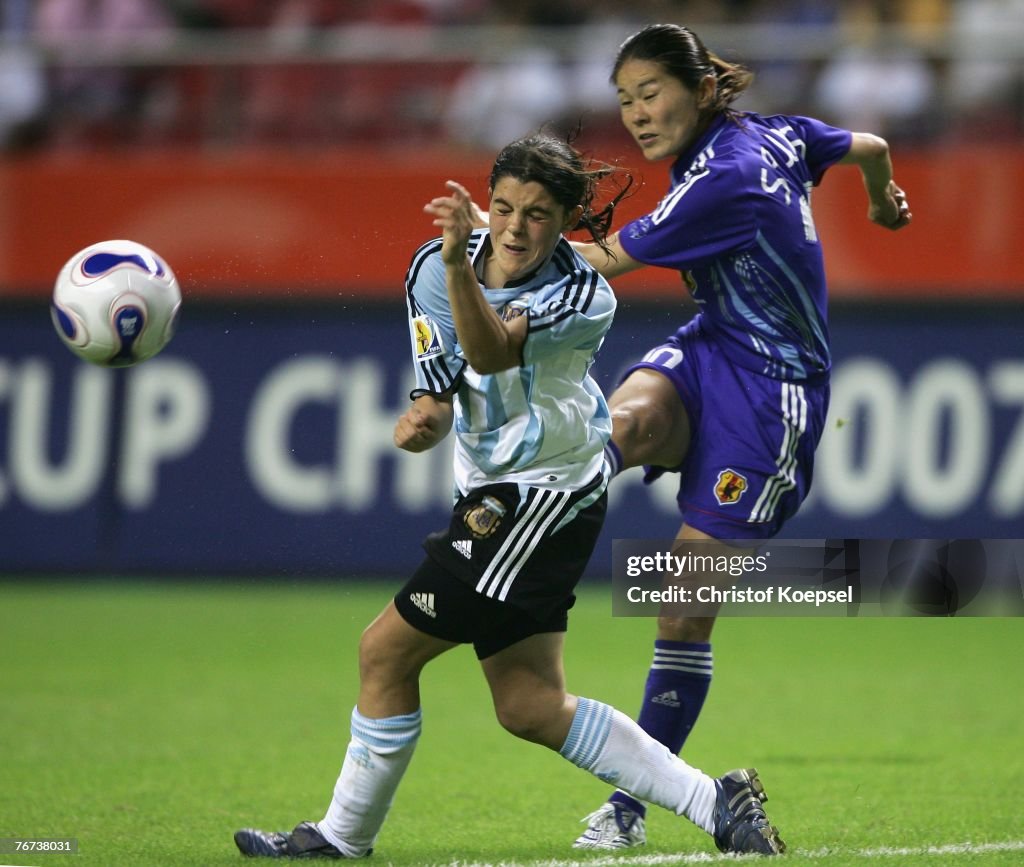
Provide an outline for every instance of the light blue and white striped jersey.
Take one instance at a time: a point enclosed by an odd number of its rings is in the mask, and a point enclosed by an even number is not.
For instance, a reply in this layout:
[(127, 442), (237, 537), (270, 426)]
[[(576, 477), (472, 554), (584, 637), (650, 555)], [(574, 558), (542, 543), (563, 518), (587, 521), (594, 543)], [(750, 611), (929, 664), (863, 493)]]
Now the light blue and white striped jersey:
[[(549, 259), (532, 274), (503, 288), (480, 287), (491, 306), (506, 320), (524, 314), (530, 321), (523, 352), (523, 366), (481, 376), (468, 365), (457, 338), (449, 302), (440, 239), (431, 240), (415, 252), (406, 279), (411, 345), (418, 380), (412, 395), (453, 393), (455, 416), (455, 481), (460, 493), (498, 480), (544, 488), (577, 489), (592, 481), (603, 465), (603, 449), (611, 434), (611, 419), (604, 396), (588, 372), (613, 318), (616, 304), (610, 285), (562, 238)], [(474, 230), (467, 250), (479, 280), (490, 243), (488, 229)]]

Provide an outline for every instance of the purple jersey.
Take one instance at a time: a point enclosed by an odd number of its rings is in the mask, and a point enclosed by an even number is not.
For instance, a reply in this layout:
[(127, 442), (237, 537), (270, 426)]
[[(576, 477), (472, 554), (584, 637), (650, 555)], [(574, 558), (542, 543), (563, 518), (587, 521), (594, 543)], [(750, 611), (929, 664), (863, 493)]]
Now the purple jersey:
[(680, 270), (701, 310), (702, 329), (722, 346), (738, 366), (779, 379), (798, 381), (826, 378), (831, 363), (826, 311), (826, 285), (822, 253), (810, 210), (810, 193), (828, 168), (849, 152), (852, 133), (807, 117), (740, 114), (738, 123), (724, 116), (715, 120), (707, 131), (672, 165), (670, 190), (653, 212), (626, 225), (618, 235), (623, 248), (635, 261)]

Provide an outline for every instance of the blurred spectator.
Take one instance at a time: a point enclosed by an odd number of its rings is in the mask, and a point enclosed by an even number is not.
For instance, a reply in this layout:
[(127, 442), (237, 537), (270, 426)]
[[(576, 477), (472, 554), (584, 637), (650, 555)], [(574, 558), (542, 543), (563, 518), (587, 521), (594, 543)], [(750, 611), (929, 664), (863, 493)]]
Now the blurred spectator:
[(500, 149), (506, 143), (538, 129), (543, 125), (561, 122), (572, 105), (572, 83), (569, 70), (557, 51), (531, 40), (530, 27), (566, 23), (562, 20), (553, 21), (533, 3), (504, 7), (492, 23), (508, 28), (502, 59), (477, 65), (468, 69), (453, 87), (445, 119), (448, 135), (451, 141), (490, 150)]
[(256, 29), (266, 27), (272, 18), (277, 7), (281, 5), (281, 0), (175, 0), (175, 5), (179, 12), (193, 17), (198, 14), (210, 19), (220, 26), (233, 29)]
[(950, 63), (948, 85), (950, 106), (960, 137), (983, 138), (1018, 136), (1024, 131), (1024, 53), (1020, 41), (1024, 33), (1024, 0), (956, 0), (952, 14), (954, 38), (953, 45), (959, 52)]
[(897, 42), (881, 39), (884, 25), (907, 23), (902, 17), (904, 4), (880, 0), (853, 0), (843, 5), (840, 21), (845, 44), (825, 65), (815, 87), (816, 112), (824, 119), (853, 130), (872, 130), (893, 142), (924, 138), (935, 133), (940, 95), (936, 70), (923, 51), (910, 41)]
[(640, 10), (641, 4), (623, 4), (617, 0), (595, 0), (590, 7), (591, 14), (586, 31), (567, 34), (571, 41), (573, 58), (569, 72), (569, 97), (572, 103), (572, 110), (585, 117), (584, 125), (587, 130), (595, 119), (600, 125), (613, 124), (616, 132), (621, 128), (614, 88), (610, 80), (612, 60), (618, 47), (625, 38), (647, 23), (652, 23), (652, 19)]
[[(940, 138), (1020, 136), (1024, 129), (1024, 74), (1019, 39), (1024, 27), (1024, 0), (630, 0), (357, 0), (2, 0), (0, 59), (0, 145), (127, 146), (150, 143), (312, 145), (361, 143), (401, 147), (448, 143), (491, 150), (547, 123), (560, 133), (582, 124), (582, 137), (611, 145), (622, 132), (606, 60), (624, 37), (646, 23), (669, 21), (695, 26), (757, 28), (759, 52), (745, 54), (757, 76), (749, 97), (777, 112), (810, 111), (844, 126), (875, 129), (893, 141), (934, 141)], [(505, 37), (496, 45), (473, 44), (487, 60), (471, 63), (463, 57), (401, 60), (403, 49), (422, 50), (442, 27), (503, 24)], [(183, 51), (217, 44), (205, 40), (219, 32), (238, 37), (231, 50), (253, 46), (238, 62), (180, 63), (163, 68), (148, 63), (147, 46), (161, 47), (180, 31), (203, 36), (198, 43), (180, 42)], [(106, 47), (128, 60), (90, 65), (84, 58)]]
[[(442, 61), (392, 63), (386, 42), (379, 47), (379, 60), (335, 63), (291, 63), (251, 67), (245, 71), (241, 123), (245, 141), (262, 143), (360, 143), (408, 145), (439, 137), (439, 121), (445, 97), (463, 65)], [(294, 55), (311, 52), (339, 37), (333, 28), (369, 25), (377, 28), (397, 25), (414, 32), (434, 26), (429, 17), (450, 8), (416, 0), (355, 0), (344, 5), (328, 0), (279, 0), (266, 25), (271, 46)], [(352, 32), (364, 51), (380, 38), (380, 29)]]
[[(758, 59), (747, 63), (756, 74), (751, 89), (741, 97), (737, 107), (742, 109), (748, 101), (764, 113), (800, 114), (809, 111), (815, 81), (823, 63), (818, 60), (812, 60), (780, 50), (775, 57)], [(806, 34), (799, 38), (808, 45), (820, 39), (819, 34), (832, 32), (839, 20), (841, 0), (784, 0), (751, 0), (744, 6), (744, 23), (764, 28), (768, 34), (773, 27), (786, 28), (785, 33), (806, 29)], [(770, 35), (766, 35), (766, 44), (775, 43)]]
[(27, 42), (31, 29), (32, 0), (7, 0), (0, 8), (0, 84), (0, 148), (7, 150), (18, 149), (32, 142), (46, 107), (46, 91), (43, 65), (37, 53)]
[(159, 86), (162, 82), (160, 71), (145, 67), (79, 65), (60, 62), (61, 54), (82, 45), (88, 48), (157, 48), (172, 37), (174, 29), (172, 20), (159, 0), (40, 0), (37, 11), (36, 32), (39, 42), (59, 59), (52, 70), (50, 90), (52, 134), (58, 144), (80, 144), (98, 141), (113, 144), (131, 136), (156, 121), (161, 108)]

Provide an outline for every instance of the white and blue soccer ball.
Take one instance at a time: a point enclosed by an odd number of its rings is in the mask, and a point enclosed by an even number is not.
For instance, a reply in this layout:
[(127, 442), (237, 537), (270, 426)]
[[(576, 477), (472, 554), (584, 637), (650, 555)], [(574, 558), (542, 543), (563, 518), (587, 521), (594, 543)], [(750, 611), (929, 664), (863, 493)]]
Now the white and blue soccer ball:
[(54, 287), (51, 310), (54, 326), (62, 341), (80, 358), (104, 367), (125, 367), (144, 361), (160, 352), (173, 337), (181, 301), (180, 287), (174, 274), (166, 262), (150, 248), (130, 240), (110, 240), (91, 245), (72, 256), (61, 269)]

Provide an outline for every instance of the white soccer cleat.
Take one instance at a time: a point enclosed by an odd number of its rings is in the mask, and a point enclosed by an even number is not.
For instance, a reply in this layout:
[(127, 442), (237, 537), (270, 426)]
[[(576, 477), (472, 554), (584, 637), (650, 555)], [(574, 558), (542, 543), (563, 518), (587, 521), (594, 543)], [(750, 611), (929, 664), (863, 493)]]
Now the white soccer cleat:
[(583, 819), (588, 826), (585, 832), (579, 836), (573, 844), (573, 848), (584, 849), (619, 850), (640, 846), (646, 843), (645, 821), (642, 815), (619, 804), (607, 801), (600, 808)]

